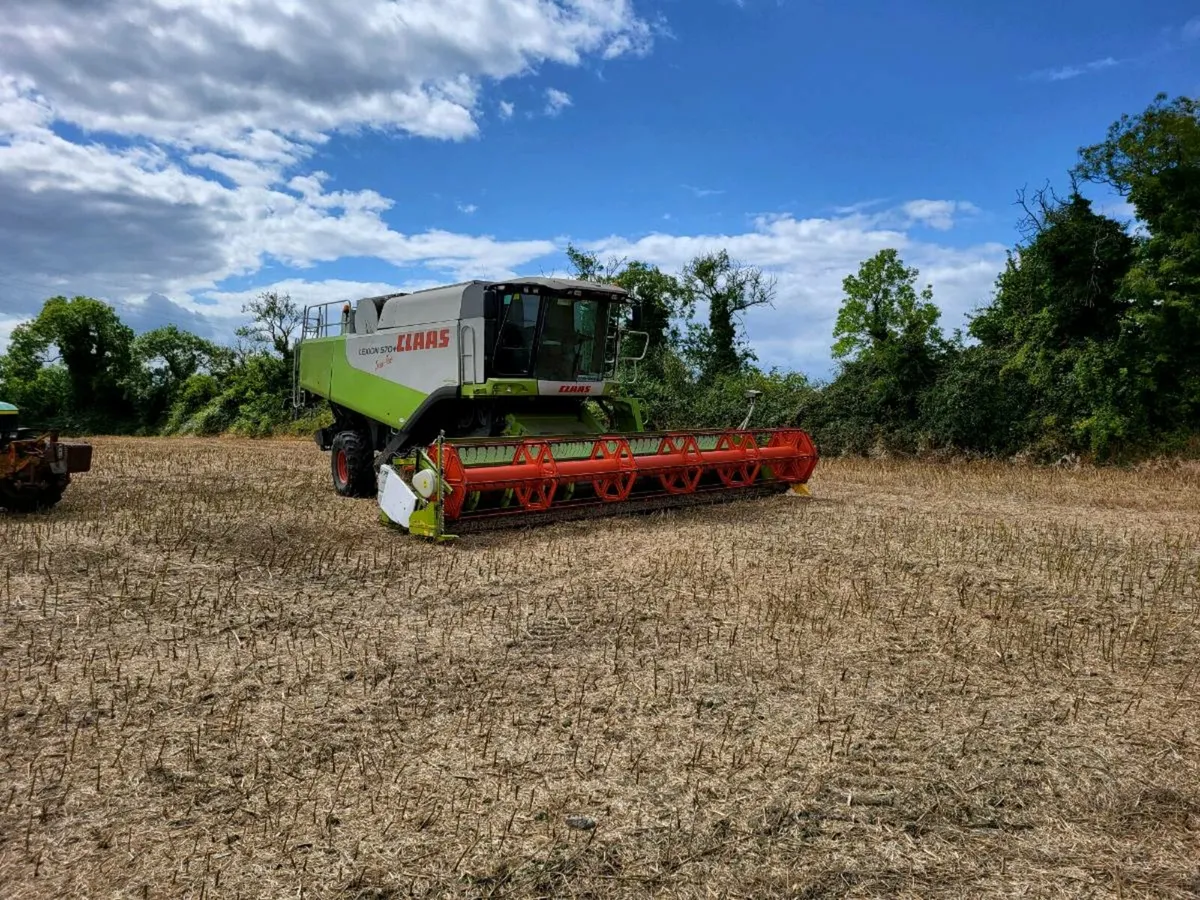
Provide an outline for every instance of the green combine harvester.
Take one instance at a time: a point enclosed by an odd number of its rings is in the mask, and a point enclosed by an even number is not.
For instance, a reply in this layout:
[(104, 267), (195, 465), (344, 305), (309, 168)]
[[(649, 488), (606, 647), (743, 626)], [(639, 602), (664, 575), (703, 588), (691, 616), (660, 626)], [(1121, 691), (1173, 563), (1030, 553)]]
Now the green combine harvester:
[(619, 286), (550, 278), (519, 278), (500, 282), (476, 281), (306, 308), (295, 356), (294, 403), (300, 409), (316, 398), (328, 402), (335, 424), (316, 433), (316, 443), (331, 455), (333, 489), (347, 497), (376, 497), (385, 521), (416, 535), (440, 540), (485, 529), (756, 497), (792, 489), (802, 494), (818, 460), (811, 438), (799, 428), (748, 429), (748, 419), (735, 429), (647, 432), (638, 400), (626, 393), (647, 350), (648, 335), (635, 329), (639, 309)]

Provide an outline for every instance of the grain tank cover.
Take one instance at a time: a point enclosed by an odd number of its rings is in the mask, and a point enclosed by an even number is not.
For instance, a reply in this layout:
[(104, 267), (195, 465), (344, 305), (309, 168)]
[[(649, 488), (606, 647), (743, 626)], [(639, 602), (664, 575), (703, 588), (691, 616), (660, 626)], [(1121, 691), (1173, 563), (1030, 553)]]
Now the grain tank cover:
[(358, 300), (354, 316), (354, 332), (358, 334), (368, 334), (376, 331), (379, 323), (379, 314), (388, 297), (369, 297)]
[(477, 318), (483, 316), (483, 294), (485, 283), (479, 280), (389, 297), (385, 303), (379, 317), (378, 329), (383, 330), (461, 319)]

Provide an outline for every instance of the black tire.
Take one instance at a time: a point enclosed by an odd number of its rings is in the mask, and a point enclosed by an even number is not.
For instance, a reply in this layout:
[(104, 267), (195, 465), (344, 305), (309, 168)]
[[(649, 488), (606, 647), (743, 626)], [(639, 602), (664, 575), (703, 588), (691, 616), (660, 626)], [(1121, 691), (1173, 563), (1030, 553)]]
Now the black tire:
[(48, 510), (60, 502), (67, 486), (65, 483), (52, 483), (39, 488), (26, 486), (18, 487), (12, 484), (0, 483), (0, 507), (11, 513), (26, 514)]
[(369, 443), (362, 433), (355, 431), (342, 431), (335, 435), (331, 444), (331, 475), (334, 487), (339, 495), (349, 497), (362, 497), (373, 496), (376, 492), (376, 483), (373, 453)]

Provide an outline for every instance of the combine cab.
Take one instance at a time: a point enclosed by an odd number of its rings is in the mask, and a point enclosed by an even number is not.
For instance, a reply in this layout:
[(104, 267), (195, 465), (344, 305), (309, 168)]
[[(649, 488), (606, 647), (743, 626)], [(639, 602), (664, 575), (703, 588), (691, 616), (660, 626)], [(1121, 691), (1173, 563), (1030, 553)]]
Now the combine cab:
[(625, 392), (646, 352), (647, 334), (625, 327), (636, 312), (628, 294), (617, 286), (547, 278), (524, 278), (501, 282), (475, 281), (412, 293), (363, 298), (355, 305), (328, 304), (307, 308), (296, 353), (295, 404), (302, 407), (309, 395), (329, 401), (335, 422), (315, 435), (319, 447), (330, 452), (333, 488), (345, 496), (376, 496), (385, 520), (418, 535), (440, 539), (490, 528), (755, 497), (792, 489), (802, 494), (818, 461), (810, 436), (800, 429), (749, 429), (748, 420), (734, 429), (656, 433), (645, 430), (640, 403)]
[(70, 482), (72, 474), (90, 471), (92, 448), (88, 443), (59, 441), (56, 433), (40, 434), (31, 429), (18, 427), (18, 408), (6, 403), (0, 403), (0, 507), (10, 512), (25, 513), (49, 508), (58, 503)]

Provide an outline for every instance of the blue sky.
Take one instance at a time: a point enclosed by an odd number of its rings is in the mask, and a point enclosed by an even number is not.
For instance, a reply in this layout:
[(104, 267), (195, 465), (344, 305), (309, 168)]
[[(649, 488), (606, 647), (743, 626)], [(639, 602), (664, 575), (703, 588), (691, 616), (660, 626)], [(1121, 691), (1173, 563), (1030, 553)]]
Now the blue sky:
[[(948, 330), (986, 298), (1015, 234), (1015, 190), (1052, 180), (1060, 189), (1080, 145), (1101, 139), (1112, 120), (1143, 109), (1160, 90), (1174, 95), (1200, 92), (1200, 3), (1167, 2), (853, 3), (795, 0), (367, 0), (349, 7), (329, 0), (248, 0), (234, 8), (215, 0), (70, 3), (50, 0), (6, 13), (0, 36), (0, 269), (0, 342), (51, 293), (84, 293), (109, 299), (139, 329), (171, 321), (223, 340), (233, 334), (243, 301), (264, 287), (281, 287), (305, 303), (466, 278), (563, 271), (566, 242), (676, 270), (695, 254), (722, 247), (779, 278), (775, 307), (754, 311), (745, 324), (763, 362), (826, 376), (841, 279), (880, 247), (893, 246), (932, 283)], [(1124, 217), (1119, 198), (1098, 198)]]

